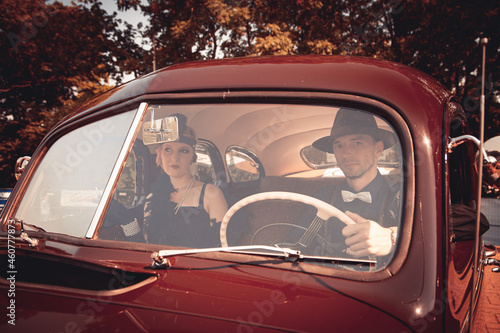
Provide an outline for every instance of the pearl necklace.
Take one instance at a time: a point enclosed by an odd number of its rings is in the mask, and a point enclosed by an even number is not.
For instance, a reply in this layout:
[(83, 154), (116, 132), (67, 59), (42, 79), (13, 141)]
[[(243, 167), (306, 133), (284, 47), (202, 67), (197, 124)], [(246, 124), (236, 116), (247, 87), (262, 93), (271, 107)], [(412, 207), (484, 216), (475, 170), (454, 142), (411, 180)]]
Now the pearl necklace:
[[(182, 205), (183, 202), (187, 197), (190, 191), (193, 186), (195, 178), (192, 176), (190, 181), (186, 188), (182, 197), (175, 207), (175, 214), (179, 213), (178, 212), (178, 211)], [(181, 189), (180, 187), (179, 189)]]

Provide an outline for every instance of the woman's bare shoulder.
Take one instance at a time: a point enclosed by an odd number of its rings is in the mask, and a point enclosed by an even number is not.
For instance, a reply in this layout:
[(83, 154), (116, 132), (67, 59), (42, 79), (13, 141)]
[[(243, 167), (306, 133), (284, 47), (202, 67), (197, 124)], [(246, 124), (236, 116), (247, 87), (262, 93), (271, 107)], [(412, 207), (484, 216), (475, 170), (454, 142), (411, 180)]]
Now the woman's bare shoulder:
[(222, 194), (222, 190), (217, 186), (213, 184), (208, 183), (206, 187), (206, 193), (211, 194)]

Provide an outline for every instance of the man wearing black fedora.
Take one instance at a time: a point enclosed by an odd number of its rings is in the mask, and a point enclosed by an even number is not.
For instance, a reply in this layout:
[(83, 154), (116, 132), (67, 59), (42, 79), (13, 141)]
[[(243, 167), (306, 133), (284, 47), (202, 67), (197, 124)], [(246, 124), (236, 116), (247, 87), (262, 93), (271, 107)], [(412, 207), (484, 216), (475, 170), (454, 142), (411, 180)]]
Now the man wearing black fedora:
[[(377, 167), (377, 161), (384, 150), (393, 146), (397, 141), (396, 136), (392, 132), (379, 128), (373, 115), (362, 111), (341, 108), (337, 113), (330, 134), (315, 141), (312, 146), (324, 152), (334, 153), (338, 164), (345, 176), (345, 180), (337, 186), (327, 186), (321, 189), (316, 193), (316, 197), (331, 204), (351, 217), (357, 224), (345, 225), (339, 221), (328, 221), (318, 234), (325, 238), (333, 247), (331, 251), (341, 251), (356, 257), (375, 256), (382, 258), (391, 254), (394, 250), (399, 222), (400, 200), (400, 190), (390, 186), (380, 173)], [(310, 216), (302, 220), (311, 221)]]

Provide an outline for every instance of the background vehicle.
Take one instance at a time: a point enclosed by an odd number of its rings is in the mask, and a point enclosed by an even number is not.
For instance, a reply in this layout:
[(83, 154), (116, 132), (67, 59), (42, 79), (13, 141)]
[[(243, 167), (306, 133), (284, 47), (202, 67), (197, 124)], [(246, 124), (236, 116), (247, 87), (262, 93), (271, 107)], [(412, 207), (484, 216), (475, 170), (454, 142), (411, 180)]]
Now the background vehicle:
[[(226, 331), (249, 332), (293, 331), (382, 332), (460, 332), (473, 326), (485, 257), (480, 238), (475, 238), (473, 219), (464, 225), (453, 224), (454, 206), (477, 208), (477, 147), (473, 141), (455, 139), (470, 134), (465, 113), (451, 94), (431, 77), (399, 64), (364, 58), (308, 56), (235, 59), (183, 64), (161, 70), (112, 90), (82, 106), (52, 130), (34, 154), (2, 215), (1, 259), (13, 266), (2, 272), (0, 301), (3, 308), (15, 307), (2, 321), (2, 330), (23, 329), (42, 327), (47, 331), (78, 330), (96, 332), (112, 329), (132, 331)], [(165, 244), (149, 244), (126, 229), (132, 223), (141, 225), (143, 202), (158, 178), (154, 145), (163, 141), (173, 128), (168, 124), (173, 113), (185, 114), (198, 136), (197, 159), (193, 172), (201, 180), (220, 186), (230, 206), (253, 195), (275, 191), (312, 196), (317, 189), (327, 183), (338, 183), (341, 179), (332, 156), (310, 150), (311, 142), (329, 133), (335, 115), (341, 107), (353, 113), (373, 113), (379, 125), (397, 136), (397, 144), (381, 158), (382, 173), (402, 194), (396, 250), (384, 261), (319, 252), (302, 254), (284, 249), (270, 249), (289, 231), (282, 228), (296, 223), (306, 205), (288, 200), (275, 201), (273, 196), (237, 209), (221, 234), (221, 244), (238, 248), (180, 248)], [(473, 250), (479, 242), (482, 250), (477, 256)], [(8, 294), (15, 279), (15, 297)]]
[[(490, 224), (490, 228), (483, 236), (485, 243), (500, 246), (500, 199), (500, 184), (498, 184), (498, 175), (500, 174), (500, 165), (499, 160), (497, 157), (497, 162), (496, 166), (490, 170), (490, 174), (494, 170), (494, 174), (489, 175), (487, 169), (484, 177), (488, 179), (483, 182), (483, 189), (481, 207), (481, 211), (485, 214), (488, 219)], [(488, 140), (484, 143), (484, 149), (489, 155), (493, 154), (498, 157), (500, 154), (500, 137), (497, 136)]]
[(8, 197), (9, 197), (11, 192), (12, 192), (12, 189), (8, 188), (0, 188), (0, 211), (2, 210), (4, 206), (7, 201)]

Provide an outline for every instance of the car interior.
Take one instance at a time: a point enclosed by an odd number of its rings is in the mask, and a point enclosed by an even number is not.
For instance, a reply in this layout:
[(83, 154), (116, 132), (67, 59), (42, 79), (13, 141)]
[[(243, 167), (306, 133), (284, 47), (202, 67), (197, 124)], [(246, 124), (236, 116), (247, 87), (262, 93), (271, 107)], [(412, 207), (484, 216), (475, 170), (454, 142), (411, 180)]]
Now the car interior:
[[(310, 107), (283, 105), (210, 105), (188, 106), (154, 105), (144, 119), (163, 119), (175, 111), (183, 110), (199, 136), (196, 148), (197, 161), (190, 171), (198, 180), (216, 185), (222, 189), (229, 207), (252, 194), (273, 191), (284, 191), (312, 196), (321, 187), (340, 183), (343, 179), (341, 171), (336, 165), (334, 155), (321, 152), (310, 146), (313, 140), (329, 130), (337, 108), (327, 107)], [(154, 146), (145, 144), (150, 139), (139, 134), (134, 143), (113, 194), (113, 198), (97, 238), (111, 240), (144, 242), (143, 238), (125, 236), (120, 225), (136, 220), (141, 224), (145, 199), (160, 172), (160, 168), (156, 166), (156, 152)], [(240, 210), (232, 217), (228, 226), (228, 245), (260, 244), (273, 245), (277, 239), (283, 239), (290, 231), (290, 226), (297, 224), (307, 204), (285, 200), (268, 200), (252, 203)], [(383, 155), (379, 163), (381, 172), (392, 186), (402, 186), (402, 168), (400, 147), (396, 146)], [(143, 127), (149, 129), (154, 121), (144, 122)], [(207, 123), (210, 118), (211, 127), (195, 125), (198, 123)], [(213, 119), (223, 113), (222, 108), (228, 116)]]

